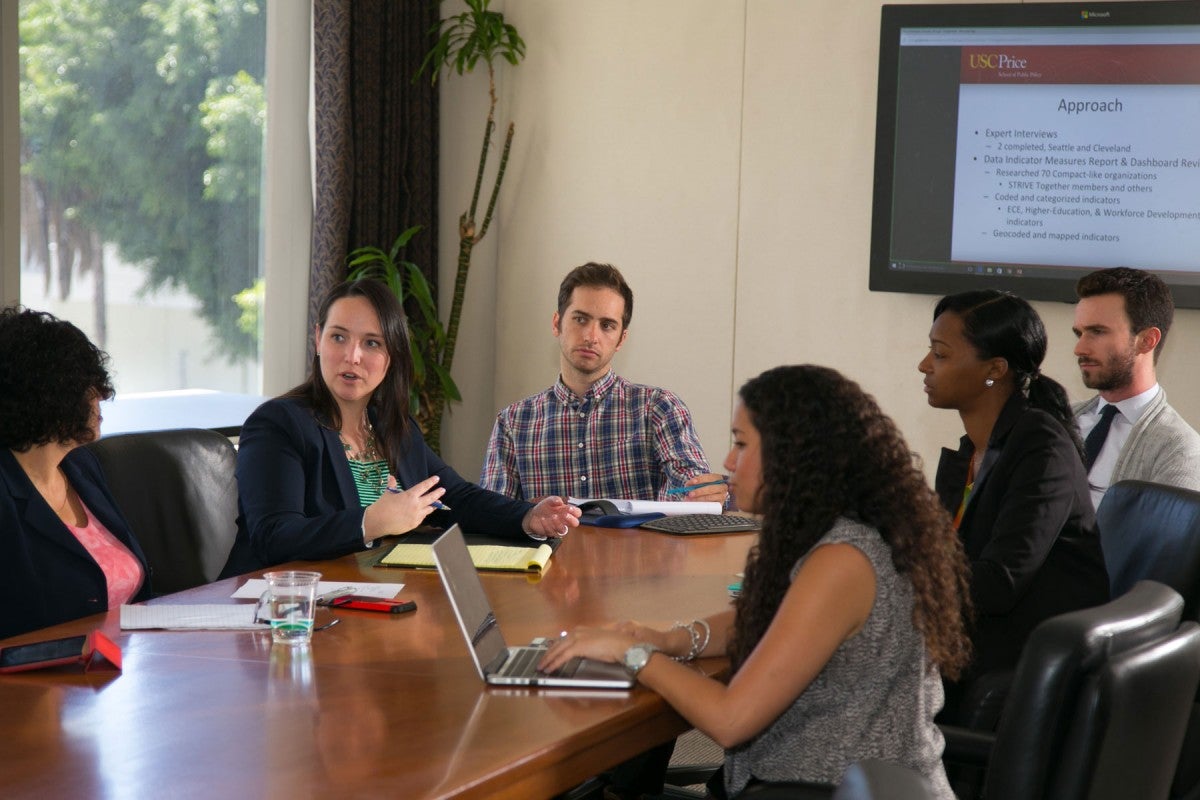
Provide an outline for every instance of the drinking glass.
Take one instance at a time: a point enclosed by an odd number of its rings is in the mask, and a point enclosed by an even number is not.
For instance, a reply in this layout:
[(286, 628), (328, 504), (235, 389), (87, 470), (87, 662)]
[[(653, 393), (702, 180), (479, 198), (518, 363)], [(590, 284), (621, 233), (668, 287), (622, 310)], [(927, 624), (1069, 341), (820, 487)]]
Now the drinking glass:
[(306, 571), (276, 571), (263, 574), (268, 586), (259, 601), (257, 618), (270, 622), (273, 642), (290, 645), (306, 645), (311, 639), (316, 606), (316, 595), (321, 573)]

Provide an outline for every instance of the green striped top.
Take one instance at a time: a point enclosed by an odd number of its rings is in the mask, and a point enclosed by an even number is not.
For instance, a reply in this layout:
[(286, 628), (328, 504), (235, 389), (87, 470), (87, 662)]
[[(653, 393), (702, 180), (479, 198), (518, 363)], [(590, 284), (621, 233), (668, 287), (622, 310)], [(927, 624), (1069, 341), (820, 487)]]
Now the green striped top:
[(364, 462), (348, 459), (349, 464), (360, 499), (361, 506), (365, 508), (373, 503), (381, 497), (387, 484), (387, 480), (390, 474), (386, 460), (380, 460)]

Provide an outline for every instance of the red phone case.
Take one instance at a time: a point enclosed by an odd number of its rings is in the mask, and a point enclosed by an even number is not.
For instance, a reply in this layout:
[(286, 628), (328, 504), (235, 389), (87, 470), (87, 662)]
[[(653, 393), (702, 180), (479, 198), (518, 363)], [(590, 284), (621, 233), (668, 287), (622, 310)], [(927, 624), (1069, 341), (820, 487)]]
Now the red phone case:
[(406, 601), (350, 596), (335, 599), (330, 603), (333, 607), (398, 614), (416, 609), (415, 601)]
[(83, 663), (85, 672), (108, 670), (120, 671), (122, 655), (120, 647), (100, 631), (96, 630), (86, 635), (0, 648), (14, 655), (25, 649), (33, 654), (49, 646), (56, 654), (40, 657), (35, 655), (27, 660), (18, 656), (13, 664), (6, 666), (0, 664), (0, 674), (42, 669), (76, 663)]

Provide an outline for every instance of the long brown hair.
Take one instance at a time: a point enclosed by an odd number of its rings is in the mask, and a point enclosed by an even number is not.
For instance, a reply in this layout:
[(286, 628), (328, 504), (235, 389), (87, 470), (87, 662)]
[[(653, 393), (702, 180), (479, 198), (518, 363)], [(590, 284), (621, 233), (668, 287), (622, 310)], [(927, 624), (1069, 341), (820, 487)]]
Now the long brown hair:
[(739, 394), (761, 438), (762, 483), (755, 503), (764, 516), (759, 541), (748, 557), (729, 650), (735, 670), (743, 664), (763, 636), (790, 585), (792, 568), (843, 515), (876, 528), (890, 547), (895, 568), (913, 584), (914, 593), (913, 624), (922, 635), (932, 662), (948, 677), (957, 677), (969, 659), (970, 647), (964, 624), (970, 607), (967, 561), (950, 519), (917, 466), (918, 461), (891, 420), (859, 386), (830, 368), (807, 365), (774, 368), (745, 383)]
[[(406, 317), (399, 301), (387, 285), (377, 280), (367, 278), (336, 284), (324, 297), (318, 311), (317, 328), (323, 330), (331, 307), (336, 301), (350, 297), (362, 297), (370, 303), (378, 316), (390, 362), (387, 373), (370, 398), (369, 407), (376, 419), (377, 443), (393, 474), (397, 474), (397, 459), (410, 422), (409, 387), (413, 379), (413, 371)], [(322, 376), (318, 355), (314, 353), (307, 380), (287, 392), (284, 396), (301, 400), (311, 408), (320, 423), (339, 430), (342, 424), (340, 411)]]

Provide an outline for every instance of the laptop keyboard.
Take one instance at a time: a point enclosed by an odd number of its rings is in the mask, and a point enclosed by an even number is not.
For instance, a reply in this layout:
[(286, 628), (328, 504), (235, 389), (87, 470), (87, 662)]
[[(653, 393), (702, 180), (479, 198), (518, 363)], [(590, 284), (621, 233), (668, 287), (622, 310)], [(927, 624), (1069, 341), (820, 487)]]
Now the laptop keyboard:
[[(547, 650), (539, 647), (527, 647), (510, 650), (510, 657), (499, 671), (500, 675), (508, 677), (534, 677), (537, 673), (536, 666)], [(558, 677), (572, 677), (579, 667), (580, 659), (576, 658), (569, 661), (559, 669), (549, 674)]]
[(656, 531), (679, 535), (705, 534), (757, 530), (760, 526), (756, 520), (743, 516), (724, 514), (708, 514), (698, 513), (694, 514), (673, 515), (642, 523), (640, 527)]

